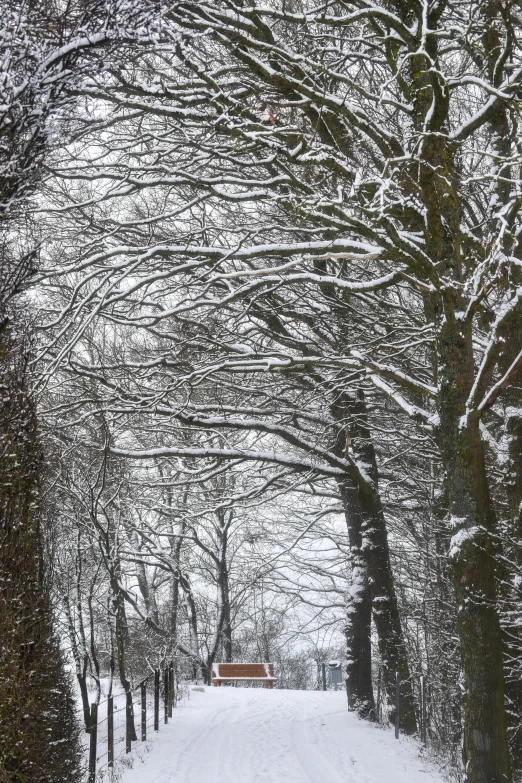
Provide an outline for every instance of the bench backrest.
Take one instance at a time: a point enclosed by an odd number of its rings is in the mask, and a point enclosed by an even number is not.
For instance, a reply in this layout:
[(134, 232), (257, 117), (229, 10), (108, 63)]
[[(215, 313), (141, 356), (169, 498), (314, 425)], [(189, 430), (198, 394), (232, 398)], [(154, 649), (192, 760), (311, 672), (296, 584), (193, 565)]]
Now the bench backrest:
[(274, 677), (274, 664), (270, 663), (250, 663), (246, 664), (238, 663), (215, 663), (213, 666), (213, 677), (225, 677), (236, 678), (242, 677), (253, 678)]

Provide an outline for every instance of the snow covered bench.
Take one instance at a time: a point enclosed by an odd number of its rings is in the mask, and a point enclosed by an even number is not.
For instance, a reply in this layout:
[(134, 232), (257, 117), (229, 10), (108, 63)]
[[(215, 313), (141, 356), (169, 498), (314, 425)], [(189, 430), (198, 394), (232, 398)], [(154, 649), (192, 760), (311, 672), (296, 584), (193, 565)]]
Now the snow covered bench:
[(212, 669), (212, 681), (214, 686), (219, 687), (222, 682), (231, 682), (244, 681), (263, 682), (264, 688), (272, 689), (274, 682), (278, 681), (274, 674), (274, 664), (270, 663), (250, 663), (246, 664), (238, 663), (214, 663)]

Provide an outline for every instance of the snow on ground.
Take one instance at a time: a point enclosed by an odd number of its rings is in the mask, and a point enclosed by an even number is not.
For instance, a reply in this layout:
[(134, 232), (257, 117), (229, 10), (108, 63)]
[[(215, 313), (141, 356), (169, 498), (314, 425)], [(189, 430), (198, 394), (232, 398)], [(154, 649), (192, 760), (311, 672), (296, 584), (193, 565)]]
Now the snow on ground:
[(139, 752), (144, 743), (136, 743), (137, 758), (133, 750), (133, 768), (121, 769), (121, 783), (443, 783), (442, 776), (421, 757), (419, 747), (414, 741), (404, 738), (397, 741), (392, 731), (369, 725), (347, 712), (345, 695), (341, 692), (320, 692), (221, 687), (205, 688), (203, 692), (189, 691), (189, 699), (178, 705), (168, 725), (161, 723), (160, 730), (149, 743), (149, 752)]

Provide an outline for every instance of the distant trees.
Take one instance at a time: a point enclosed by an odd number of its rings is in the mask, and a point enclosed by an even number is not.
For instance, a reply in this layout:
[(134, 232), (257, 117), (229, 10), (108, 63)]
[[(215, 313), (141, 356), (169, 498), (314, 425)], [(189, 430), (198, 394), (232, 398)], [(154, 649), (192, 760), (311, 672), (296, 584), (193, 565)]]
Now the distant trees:
[[(321, 551), (320, 541), (340, 534), (319, 520), (328, 513), (321, 498), (299, 498), (300, 482), (280, 483), (277, 474), (247, 470), (240, 464), (198, 462), (189, 457), (173, 463), (160, 455), (135, 465), (109, 452), (107, 438), (117, 437), (119, 425), (110, 412), (100, 417), (101, 400), (93, 380), (73, 375), (72, 383), (60, 372), (53, 379), (57, 385), (41, 399), (44, 447), (51, 460), (43, 509), (54, 543), (53, 593), (65, 620), (62, 628), (70, 641), (82, 700), (87, 706), (87, 677), (98, 683), (101, 671), (120, 680), (125, 690), (143, 674), (143, 665), (178, 653), (184, 660), (183, 671), (209, 679), (213, 662), (252, 654), (260, 643), (263, 659), (272, 652), (282, 655), (286, 621), (302, 600), (292, 581), (298, 577), (301, 591), (308, 585), (310, 598), (326, 593), (319, 612), (313, 608), (309, 631), (311, 639), (327, 622), (325, 613), (337, 602), (343, 606), (342, 586), (338, 583), (334, 602), (323, 580), (345, 580), (346, 554), (322, 550), (320, 566), (311, 578), (303, 578), (302, 541), (309, 541)], [(167, 432), (145, 416), (131, 434), (140, 439), (142, 427), (161, 442)], [(193, 437), (187, 431), (184, 437), (203, 445), (206, 435)], [(276, 639), (271, 631), (275, 618), (280, 638)], [(289, 503), (293, 493), (294, 499), (288, 509), (279, 508), (279, 502)], [(82, 400), (80, 420), (74, 401)], [(301, 514), (309, 518), (303, 531)], [(86, 726), (90, 720), (85, 706)]]

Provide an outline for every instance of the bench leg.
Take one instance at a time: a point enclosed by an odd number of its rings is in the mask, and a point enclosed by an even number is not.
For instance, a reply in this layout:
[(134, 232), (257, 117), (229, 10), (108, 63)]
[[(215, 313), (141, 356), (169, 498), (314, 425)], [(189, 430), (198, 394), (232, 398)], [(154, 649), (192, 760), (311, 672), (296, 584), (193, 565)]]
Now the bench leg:
[(268, 681), (264, 683), (264, 688), (268, 689), (272, 689), (273, 687), (273, 683), (272, 681)]

